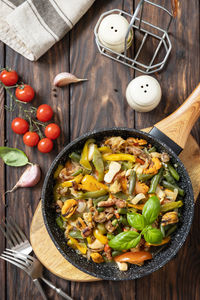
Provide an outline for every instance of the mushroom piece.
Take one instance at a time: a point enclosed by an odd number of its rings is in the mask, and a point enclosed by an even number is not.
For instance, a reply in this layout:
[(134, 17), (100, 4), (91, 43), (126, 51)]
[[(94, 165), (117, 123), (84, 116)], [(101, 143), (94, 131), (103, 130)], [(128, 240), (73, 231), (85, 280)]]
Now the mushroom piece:
[(118, 267), (120, 271), (127, 271), (128, 269), (128, 264), (127, 263), (123, 263), (117, 262)]
[(89, 248), (93, 250), (94, 250), (98, 251), (96, 250), (101, 251), (104, 249), (104, 244), (102, 244), (99, 240), (95, 239), (93, 243), (89, 244), (88, 245)]
[(89, 228), (93, 228), (95, 225), (92, 218), (92, 212), (87, 212), (89, 213), (83, 213), (83, 218), (86, 223), (87, 224)]
[(170, 212), (169, 212), (163, 215), (161, 222), (162, 227), (163, 226), (168, 226), (166, 225), (177, 223), (179, 221), (178, 217), (178, 213), (174, 211)]
[(92, 231), (92, 229), (88, 227), (87, 227), (85, 228), (81, 231), (81, 234), (84, 239), (85, 238), (91, 235)]
[(161, 161), (165, 163), (169, 162), (170, 158), (168, 154), (164, 152), (161, 154)]
[(115, 180), (113, 184), (110, 185), (109, 190), (111, 193), (115, 194), (121, 191), (122, 189), (120, 182), (117, 181), (119, 180)]
[(81, 213), (85, 210), (86, 206), (86, 201), (84, 200), (79, 200), (78, 203), (77, 211), (80, 213)]
[(170, 189), (165, 189), (166, 198), (172, 201), (175, 201), (178, 195), (178, 189), (174, 189), (174, 191), (168, 190)]
[(102, 223), (106, 221), (106, 217), (105, 212), (100, 212), (100, 214), (98, 214), (97, 210), (94, 215), (93, 220), (98, 223)]
[(104, 211), (106, 214), (106, 219), (109, 220), (113, 217), (115, 211), (113, 207), (109, 207), (104, 210)]
[(164, 191), (161, 189), (159, 185), (158, 185), (156, 189), (156, 194), (160, 200), (161, 204), (164, 199), (166, 195)]
[(125, 142), (124, 138), (123, 140), (120, 136), (116, 137), (112, 137), (108, 139), (105, 141), (105, 145), (106, 145), (110, 146), (112, 150), (116, 151), (122, 149), (124, 146)]
[(108, 231), (112, 233), (117, 227), (118, 225), (117, 226), (113, 226), (111, 221), (110, 220), (105, 223), (105, 227), (107, 230)]
[(116, 199), (115, 204), (118, 208), (123, 208), (127, 206), (127, 202), (124, 200)]
[(111, 183), (116, 174), (120, 171), (121, 167), (121, 164), (114, 161), (112, 161), (109, 166), (109, 171), (105, 174), (104, 179), (105, 182), (107, 183)]
[(154, 157), (161, 158), (161, 153), (156, 152), (152, 152), (151, 154), (150, 152), (150, 156), (153, 158)]
[(76, 227), (80, 230), (84, 230), (82, 229), (86, 228), (86, 224), (85, 223), (81, 217), (78, 217), (77, 221), (76, 222)]

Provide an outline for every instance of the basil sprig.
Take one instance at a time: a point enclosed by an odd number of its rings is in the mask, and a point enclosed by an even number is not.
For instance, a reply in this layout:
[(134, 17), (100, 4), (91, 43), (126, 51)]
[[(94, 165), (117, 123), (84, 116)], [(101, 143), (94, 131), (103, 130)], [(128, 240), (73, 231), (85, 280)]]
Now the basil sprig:
[(145, 230), (146, 231), (142, 232), (144, 236), (144, 239), (149, 243), (153, 244), (157, 244), (161, 243), (162, 239), (163, 239), (163, 235), (161, 231), (162, 230), (160, 230), (149, 225), (150, 226), (145, 227)]
[(126, 231), (128, 232), (124, 232), (120, 233), (117, 235), (112, 239), (108, 243), (110, 247), (116, 250), (124, 250), (126, 249), (135, 248), (140, 241), (142, 235), (137, 232), (133, 231)]
[(154, 228), (151, 225), (158, 217), (161, 209), (160, 202), (157, 196), (153, 196), (149, 198), (149, 199), (145, 204), (142, 211), (142, 215), (140, 214), (134, 213), (130, 213), (127, 215), (127, 219), (129, 224), (136, 229), (141, 231), (141, 235), (143, 235), (145, 240), (149, 243), (156, 244), (162, 243), (161, 242), (163, 238), (163, 235), (160, 229)]
[(147, 224), (145, 217), (143, 215), (135, 213), (130, 213), (128, 214), (127, 215), (127, 220), (129, 224), (133, 227), (138, 230), (143, 230)]
[(142, 214), (145, 218), (147, 222), (147, 224), (152, 224), (157, 218), (160, 212), (160, 206), (161, 208), (160, 202), (157, 196), (152, 196), (145, 204), (142, 211)]
[(28, 162), (28, 158), (24, 152), (16, 148), (4, 147), (0, 147), (0, 156), (6, 164), (10, 166), (14, 166), (17, 167), (26, 165)]
[(133, 248), (137, 246), (141, 239), (143, 234), (145, 241), (152, 244), (158, 244), (162, 242), (163, 236), (161, 230), (152, 227), (151, 224), (158, 218), (160, 211), (160, 202), (157, 196), (151, 196), (145, 204), (143, 209), (142, 214), (134, 213), (127, 213), (127, 219), (128, 223), (134, 228), (142, 232), (140, 233), (132, 231), (123, 232), (117, 235), (112, 239), (108, 243), (110, 247), (116, 250), (123, 250)]

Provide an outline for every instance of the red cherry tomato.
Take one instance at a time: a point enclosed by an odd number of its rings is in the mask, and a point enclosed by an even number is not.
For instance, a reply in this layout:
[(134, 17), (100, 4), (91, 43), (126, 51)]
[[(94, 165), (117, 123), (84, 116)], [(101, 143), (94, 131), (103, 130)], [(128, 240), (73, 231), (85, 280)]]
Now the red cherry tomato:
[(22, 118), (16, 117), (18, 118), (15, 118), (12, 122), (11, 127), (14, 132), (18, 134), (24, 134), (28, 131), (29, 127), (29, 125), (27, 121)]
[(48, 138), (44, 138), (40, 140), (37, 147), (38, 147), (38, 150), (43, 153), (47, 153), (51, 151), (53, 147), (53, 143), (51, 139)]
[(51, 119), (53, 115), (53, 111), (51, 107), (52, 106), (50, 106), (46, 104), (42, 104), (44, 105), (40, 105), (37, 110), (37, 115), (36, 115), (38, 120), (42, 122), (46, 122), (50, 120), (51, 120)]
[(36, 146), (38, 144), (39, 140), (39, 136), (36, 132), (32, 132), (28, 131), (30, 132), (25, 133), (23, 137), (23, 141), (25, 145), (32, 147)]
[(30, 85), (24, 84), (21, 85), (16, 88), (15, 94), (17, 99), (23, 102), (28, 102), (32, 101), (33, 97), (34, 99), (34, 94), (35, 94), (33, 89)]
[(18, 80), (18, 75), (16, 71), (12, 70), (3, 70), (0, 74), (0, 80), (3, 84), (7, 86), (11, 86), (16, 84)]
[(50, 139), (54, 139), (53, 140), (58, 138), (60, 134), (60, 128), (57, 124), (53, 123), (52, 123), (48, 125), (47, 125), (45, 129), (45, 136)]

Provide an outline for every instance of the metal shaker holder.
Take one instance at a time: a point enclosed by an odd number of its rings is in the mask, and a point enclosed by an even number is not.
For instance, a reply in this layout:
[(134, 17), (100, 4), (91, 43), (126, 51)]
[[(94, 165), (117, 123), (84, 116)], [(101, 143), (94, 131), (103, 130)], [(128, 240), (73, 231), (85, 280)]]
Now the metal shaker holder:
[[(96, 43), (99, 51), (102, 54), (129, 67), (141, 72), (145, 74), (150, 74), (162, 70), (168, 58), (172, 48), (171, 42), (168, 33), (169, 28), (171, 24), (173, 17), (172, 13), (165, 8), (148, 0), (141, 0), (137, 6), (133, 15), (119, 9), (114, 9), (106, 12), (101, 15), (95, 27), (94, 31)], [(126, 18), (131, 18), (128, 29), (126, 35), (124, 45), (124, 53), (119, 53), (114, 51), (108, 48), (101, 43), (98, 36), (98, 29), (100, 24), (104, 17), (114, 13), (119, 14)], [(145, 3), (146, 3), (155, 7), (159, 10), (160, 9), (166, 13), (170, 17), (166, 30), (160, 27), (150, 23), (144, 20), (143, 15), (144, 7)], [(127, 42), (129, 34), (132, 28), (134, 32), (134, 40), (136, 31), (138, 31), (144, 35), (138, 48), (136, 54), (134, 54), (134, 58), (128, 57), (127, 52)], [(152, 57), (149, 63), (143, 62), (139, 59), (139, 56), (147, 38), (157, 39), (159, 42), (153, 53)], [(162, 56), (162, 61), (155, 63), (155, 61), (161, 51), (164, 53), (164, 59)]]

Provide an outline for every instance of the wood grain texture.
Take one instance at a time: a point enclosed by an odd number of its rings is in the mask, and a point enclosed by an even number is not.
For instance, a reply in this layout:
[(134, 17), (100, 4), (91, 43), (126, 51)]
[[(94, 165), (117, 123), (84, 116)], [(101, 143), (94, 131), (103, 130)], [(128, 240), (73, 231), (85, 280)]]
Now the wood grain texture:
[[(30, 232), (30, 240), (35, 254), (41, 262), (49, 271), (58, 276), (67, 280), (75, 281), (80, 282), (88, 282), (97, 281), (98, 279), (87, 274), (82, 272), (69, 263), (60, 253), (52, 241), (46, 229), (42, 215), (41, 202), (40, 202), (36, 210), (32, 220)], [(200, 150), (198, 145), (192, 136), (190, 134), (188, 141), (187, 146), (181, 154), (181, 159), (186, 167), (191, 179), (194, 193), (194, 197), (195, 201), (196, 201), (200, 191), (200, 184), (198, 175), (200, 172)], [(151, 128), (148, 128), (143, 131), (149, 132)]]
[[(32, 85), (36, 93), (36, 97), (32, 103), (36, 107), (43, 103), (47, 103), (51, 105), (55, 114), (54, 119), (55, 123), (62, 124), (62, 134), (54, 148), (53, 152), (47, 155), (38, 152), (36, 147), (35, 149), (24, 146), (21, 136), (13, 134), (10, 125), (13, 118), (18, 115), (17, 111), (13, 113), (6, 112), (6, 121), (7, 125), (6, 130), (7, 145), (21, 149), (25, 151), (30, 161), (39, 163), (42, 169), (43, 175), (46, 173), (53, 159), (57, 154), (69, 140), (69, 88), (61, 89), (56, 88), (54, 91), (52, 85), (53, 79), (56, 74), (69, 68), (68, 54), (69, 44), (69, 38), (68, 36), (56, 45), (44, 56), (38, 61), (33, 64), (7, 47), (6, 50), (6, 65), (16, 69), (20, 76), (21, 80)], [(27, 236), (29, 236), (29, 228), (31, 220), (41, 195), (42, 180), (34, 189), (18, 189), (15, 193), (7, 195), (6, 204), (7, 202), (6, 216), (12, 216), (24, 230)], [(25, 273), (9, 264), (7, 266), (7, 282), (9, 282), (8, 299), (40, 299), (40, 295), (32, 282)], [(6, 167), (6, 182), (7, 184), (6, 189), (10, 189), (16, 182), (19, 178), (25, 167), (19, 168)], [(61, 282), (60, 286), (69, 292), (70, 287), (70, 283)], [(48, 293), (49, 297), (53, 296), (58, 299), (54, 292), (44, 286)], [(57, 279), (49, 273), (47, 277), (56, 283)], [(20, 289), (16, 289), (17, 286), (24, 286)], [(9, 102), (7, 97), (7, 103)]]
[[(163, 71), (154, 75), (161, 85), (162, 89), (162, 99), (158, 107), (151, 112), (145, 114), (137, 113), (135, 117), (136, 123), (136, 128), (140, 128), (155, 124), (166, 117), (177, 109), (194, 89), (199, 82), (200, 76), (200, 66), (199, 19), (199, 1), (179, 1), (178, 12), (176, 20), (172, 22), (170, 29), (170, 37), (172, 44), (172, 50), (167, 64)], [(170, 262), (162, 269), (149, 276), (143, 278), (137, 281), (136, 286), (136, 291), (137, 299), (148, 300), (188, 300), (192, 299), (199, 300), (200, 296), (199, 273), (200, 269), (199, 254), (200, 245), (198, 232), (199, 228), (199, 221), (197, 221), (200, 211), (198, 200), (195, 209), (195, 216), (192, 228), (186, 242), (177, 255), (175, 259)], [(199, 144), (200, 140), (199, 122), (197, 122), (193, 128), (192, 132)], [(150, 9), (147, 13), (147, 17), (156, 22), (160, 22), (160, 16), (153, 14)], [(168, 10), (170, 7), (170, 1), (166, 0), (155, 0), (154, 2), (164, 5)], [(142, 75), (136, 72), (135, 76)]]
[[(5, 180), (4, 165), (1, 159), (0, 161), (0, 191), (3, 196), (0, 199), (0, 220), (5, 218), (5, 204), (4, 206), (5, 200), (4, 195), (3, 195), (5, 191)], [(5, 133), (5, 128), (4, 103), (5, 98), (4, 92), (2, 88), (0, 88), (0, 126), (1, 130), (0, 141), (0, 145), (4, 145)], [(6, 264), (5, 262), (1, 262), (0, 267), (0, 281), (1, 291), (0, 298), (4, 299), (6, 296), (6, 291), (7, 287), (6, 280)], [(0, 59), (0, 66), (3, 66), (4, 62), (4, 46), (2, 42), (0, 42), (0, 54), (1, 52)], [(0, 234), (0, 253), (4, 250), (5, 246), (5, 241), (4, 237)]]
[(200, 115), (200, 82), (197, 87), (195, 89), (188, 97), (182, 105), (173, 113), (164, 119), (154, 125), (158, 128), (158, 129), (179, 145), (182, 149), (184, 148), (191, 130), (196, 122), (198, 118)]
[[(12, 134), (10, 127), (11, 121), (16, 115), (5, 113), (5, 122), (7, 145), (16, 146), (26, 151), (31, 161), (38, 162), (41, 166), (44, 174), (55, 156), (68, 141), (91, 129), (104, 127), (119, 126), (135, 127), (139, 129), (153, 125), (177, 109), (199, 82), (200, 74), (199, 11), (199, 0), (179, 1), (179, 6), (177, 20), (172, 23), (170, 36), (173, 47), (167, 65), (161, 73), (154, 74), (162, 86), (163, 97), (161, 103), (154, 111), (145, 114), (132, 112), (125, 99), (125, 90), (128, 83), (133, 77), (142, 74), (129, 69), (102, 56), (98, 52), (94, 41), (93, 30), (97, 20), (101, 13), (109, 9), (124, 7), (128, 12), (132, 12), (139, 0), (104, 0), (96, 1), (92, 7), (67, 36), (57, 44), (35, 63), (31, 63), (7, 47), (5, 55), (5, 64), (16, 69), (26, 82), (31, 83), (38, 94), (33, 104), (49, 103), (56, 112), (55, 120), (61, 123), (62, 134), (54, 151), (48, 155), (39, 154), (36, 150), (25, 148), (20, 137)], [(105, 300), (109, 299), (153, 300), (158, 299), (181, 300), (200, 299), (200, 263), (199, 259), (200, 241), (199, 229), (200, 206), (198, 201), (195, 210), (195, 217), (190, 235), (177, 257), (161, 270), (145, 278), (129, 282), (110, 282), (72, 283), (58, 278), (45, 270), (45, 275), (69, 294), (75, 299)], [(40, 296), (30, 279), (17, 269), (0, 261), (0, 300), (41, 300)], [(20, 190), (7, 197), (6, 215), (12, 215), (28, 235), (32, 216), (39, 201), (42, 183), (35, 188)], [(57, 88), (54, 93), (51, 84), (54, 75), (61, 71), (70, 71), (81, 77), (87, 77), (90, 81), (61, 89)], [(5, 179), (3, 169), (0, 170), (0, 192), (3, 196), (5, 181), (7, 190), (14, 184), (22, 172), (23, 168), (18, 169), (7, 167)], [(159, 15), (154, 11), (149, 9), (146, 13), (150, 21), (157, 22)], [(200, 142), (199, 122), (197, 122), (192, 131), (193, 136)], [(55, 300), (60, 299), (53, 291), (45, 287), (48, 297)], [(170, 0), (153, 0), (159, 3), (170, 9)], [(4, 47), (0, 46), (0, 64), (4, 63)], [(0, 129), (4, 128), (3, 109), (0, 113)], [(148, 42), (146, 56), (153, 50), (151, 42)], [(1, 204), (0, 217), (4, 217), (5, 208)], [(4, 248), (4, 239), (0, 234), (0, 248)], [(1, 129), (1, 144), (4, 139)], [(166, 22), (163, 16), (161, 23)]]

